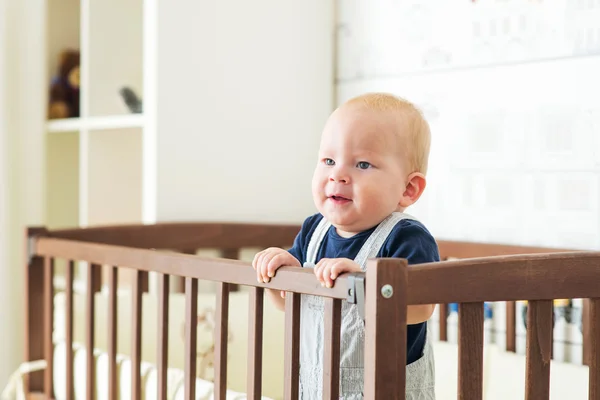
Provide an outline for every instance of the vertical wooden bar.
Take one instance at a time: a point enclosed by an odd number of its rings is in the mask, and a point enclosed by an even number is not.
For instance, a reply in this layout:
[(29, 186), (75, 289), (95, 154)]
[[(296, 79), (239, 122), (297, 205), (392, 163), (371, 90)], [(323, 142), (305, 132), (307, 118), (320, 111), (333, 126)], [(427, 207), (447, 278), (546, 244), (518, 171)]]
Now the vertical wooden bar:
[(262, 395), (262, 361), (263, 339), (263, 327), (264, 289), (259, 287), (254, 287), (250, 290), (249, 301), (248, 343), (247, 389), (247, 395), (249, 400), (260, 400)]
[(142, 311), (142, 294), (146, 283), (147, 286), (147, 272), (136, 270), (133, 273), (133, 279), (132, 283), (133, 287), (132, 296), (132, 318), (131, 368), (131, 400), (141, 400), (141, 376), (140, 372), (141, 366), (141, 343), (142, 335), (141, 331)]
[(101, 265), (89, 264), (87, 275), (86, 310), (86, 397), (88, 399), (94, 399), (95, 387), (96, 381), (94, 353), (94, 340), (95, 318), (95, 293), (99, 292), (101, 288)]
[(167, 380), (168, 358), (168, 337), (169, 315), (169, 275), (163, 274), (159, 275), (158, 288), (158, 346), (157, 351), (158, 385), (158, 390), (157, 395), (159, 400), (166, 400), (167, 396)]
[(516, 301), (507, 301), (506, 304), (506, 352), (516, 352)]
[(589, 345), (590, 349), (589, 356), (589, 400), (600, 400), (600, 298), (589, 299), (589, 315), (588, 324), (590, 328), (590, 340)]
[(108, 342), (108, 350), (109, 376), (108, 380), (109, 384), (109, 400), (117, 400), (117, 373), (116, 365), (117, 343), (117, 297), (116, 297), (118, 282), (118, 268), (111, 266), (109, 268), (108, 281), (109, 285), (108, 304), (108, 330), (107, 334)]
[(365, 374), (364, 399), (404, 399), (406, 387), (407, 335), (407, 293), (408, 271), (406, 260), (398, 259), (376, 259), (368, 261), (366, 274), (365, 343)]
[(440, 304), (438, 305), (439, 309), (439, 336), (440, 336), (439, 340), (442, 341), (447, 341), (447, 322), (448, 308), (448, 304), (444, 303), (445, 304)]
[(582, 357), (583, 365), (589, 366), (590, 360), (591, 343), (592, 337), (591, 337), (590, 304), (591, 299), (583, 299), (582, 310), (582, 334), (583, 338), (582, 347)]
[[(172, 285), (172, 293), (185, 293), (185, 278), (180, 276), (173, 276), (171, 277)], [(179, 251), (182, 252), (180, 253), (191, 255), (196, 255), (198, 250), (194, 249), (184, 249)]]
[(185, 325), (185, 342), (184, 347), (185, 351), (184, 360), (184, 369), (185, 373), (184, 380), (184, 399), (189, 400), (195, 400), (196, 396), (195, 392), (196, 372), (197, 342), (197, 326), (198, 280), (191, 278), (185, 278), (186, 318)]
[(65, 325), (66, 365), (66, 399), (70, 400), (74, 399), (74, 387), (73, 354), (73, 288), (74, 266), (75, 262), (71, 260), (68, 264), (65, 275), (66, 284), (65, 293), (66, 310), (65, 311)]
[(44, 377), (44, 391), (46, 398), (50, 399), (54, 397), (53, 380), (53, 352), (54, 352), (52, 335), (54, 330), (53, 317), (53, 308), (54, 290), (53, 286), (54, 268), (54, 259), (47, 256), (44, 260), (44, 348), (46, 363), (46, 367)]
[(537, 300), (528, 302), (527, 318), (526, 349), (526, 400), (534, 400), (549, 399), (550, 377), (550, 369), (552, 342), (552, 300)]
[[(234, 248), (230, 249), (221, 249), (220, 254), (221, 252), (221, 257), (227, 259), (238, 260), (240, 257), (240, 249), (238, 248)], [(235, 284), (229, 284), (229, 291), (231, 292), (235, 292), (239, 291), (239, 285)]]
[[(32, 361), (44, 358), (44, 323), (43, 319), (39, 318), (39, 311), (44, 309), (44, 275), (42, 271), (44, 267), (44, 259), (34, 255), (34, 236), (47, 233), (46, 228), (27, 228), (25, 234), (25, 238), (24, 242), (25, 246), (24, 252), (25, 268), (25, 305), (26, 325), (25, 330), (26, 334), (24, 350), (24, 361)], [(43, 371), (36, 371), (28, 374), (25, 378), (25, 386), (28, 391), (42, 392), (44, 389), (44, 376)]]
[(484, 335), (484, 305), (482, 301), (475, 303), (459, 303), (458, 328), (458, 358), (458, 398), (462, 400), (478, 400), (482, 399), (483, 393), (483, 357)]
[(227, 364), (228, 342), (228, 324), (229, 296), (230, 284), (226, 283), (220, 283), (217, 287), (215, 315), (215, 337), (214, 374), (214, 396), (215, 400), (226, 400), (227, 376)]
[(324, 333), (323, 376), (323, 399), (338, 400), (339, 396), (340, 378), (339, 374), (340, 368), (340, 341), (341, 319), (341, 300), (337, 299), (325, 298)]
[(284, 400), (294, 400), (298, 399), (299, 393), (299, 376), (300, 324), (300, 306), (301, 296), (299, 293), (287, 292), (285, 300), (285, 331), (284, 354)]

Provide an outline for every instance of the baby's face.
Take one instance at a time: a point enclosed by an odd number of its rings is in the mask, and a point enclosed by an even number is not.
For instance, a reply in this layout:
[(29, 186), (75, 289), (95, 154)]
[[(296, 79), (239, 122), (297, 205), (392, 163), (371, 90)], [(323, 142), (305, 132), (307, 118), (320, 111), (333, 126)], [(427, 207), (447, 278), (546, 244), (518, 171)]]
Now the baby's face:
[(402, 153), (405, 133), (399, 127), (405, 126), (397, 117), (385, 112), (374, 112), (355, 106), (341, 108), (335, 111), (328, 121), (322, 135), (317, 166), (314, 172), (312, 186), (313, 198), (317, 208), (337, 229), (340, 235), (349, 236), (370, 228), (376, 225), (393, 212), (401, 209), (400, 201), (405, 190), (409, 173), (406, 160)]

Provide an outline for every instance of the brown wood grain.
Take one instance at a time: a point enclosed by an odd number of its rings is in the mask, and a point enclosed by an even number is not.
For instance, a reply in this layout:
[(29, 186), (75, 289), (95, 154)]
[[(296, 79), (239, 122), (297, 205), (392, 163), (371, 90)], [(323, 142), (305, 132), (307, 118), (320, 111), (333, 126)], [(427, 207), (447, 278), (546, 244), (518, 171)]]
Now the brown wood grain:
[(197, 352), (197, 322), (198, 314), (197, 310), (198, 302), (198, 280), (191, 278), (185, 278), (185, 301), (186, 305), (185, 318), (185, 341), (184, 348), (185, 352), (184, 361), (184, 386), (184, 399), (189, 400), (195, 400), (196, 396), (196, 374)]
[(132, 304), (131, 357), (131, 400), (141, 400), (141, 361), (142, 321), (142, 297), (144, 281), (147, 281), (147, 273), (142, 271), (135, 271), (133, 278)]
[(439, 340), (442, 341), (447, 341), (447, 322), (448, 308), (448, 304), (444, 303), (438, 305), (439, 309)]
[[(227, 259), (235, 260), (239, 260), (240, 256), (241, 249), (239, 248), (225, 248), (220, 250), (220, 257)], [(229, 291), (231, 292), (235, 292), (239, 291), (239, 285), (235, 284), (230, 284)]]
[(260, 400), (262, 395), (262, 363), (263, 341), (264, 295), (264, 288), (250, 288), (249, 299), (248, 345), (247, 387), (247, 395), (249, 400)]
[(293, 244), (294, 239), (300, 229), (300, 225), (262, 224), (241, 223), (160, 223), (144, 225), (123, 225), (92, 227), (75, 229), (57, 230), (50, 232), (51, 237), (59, 238), (148, 249), (179, 249), (268, 247), (273, 246), (282, 247)]
[(582, 361), (583, 365), (589, 366), (591, 349), (590, 350), (592, 337), (590, 315), (590, 299), (583, 299), (582, 310), (582, 334), (583, 338), (582, 347)]
[(526, 400), (536, 400), (549, 399), (550, 377), (550, 369), (552, 345), (552, 300), (537, 300), (528, 302), (527, 318), (526, 353)]
[(322, 287), (315, 278), (313, 268), (283, 267), (278, 270), (276, 276), (271, 279), (269, 283), (258, 283), (256, 279), (256, 273), (248, 262), (244, 261), (202, 257), (176, 253), (160, 252), (152, 250), (129, 248), (120, 246), (81, 242), (62, 239), (48, 238), (41, 238), (36, 241), (35, 249), (37, 253), (43, 256), (57, 257), (70, 257), (95, 263), (107, 265), (118, 265), (125, 266), (129, 269), (148, 271), (212, 281), (249, 286), (253, 286), (286, 291), (292, 290), (296, 292), (334, 298), (346, 299), (347, 278), (343, 276), (338, 277), (333, 288)]
[(109, 266), (108, 275), (108, 283), (109, 287), (108, 298), (108, 330), (107, 334), (108, 342), (108, 363), (109, 375), (108, 379), (109, 385), (109, 400), (117, 400), (117, 374), (116, 357), (118, 349), (117, 348), (117, 331), (118, 327), (117, 320), (117, 298), (118, 274), (118, 268)]
[(597, 278), (600, 272), (600, 252), (571, 252), (567, 253), (537, 254), (477, 258), (413, 265), (409, 270), (408, 304), (437, 304), (447, 302), (468, 302), (560, 299), (600, 297), (600, 285), (597, 285)]
[(510, 245), (495, 243), (469, 242), (463, 241), (437, 240), (440, 255), (440, 259), (445, 260), (449, 258), (456, 258), (461, 259), (485, 257), (513, 255), (534, 254), (545, 253), (543, 254), (562, 252), (569, 252), (573, 251), (572, 249), (545, 247)]
[(459, 303), (458, 322), (458, 398), (462, 400), (478, 400), (482, 399), (483, 391), (483, 371), (484, 321), (484, 305), (482, 301), (475, 303)]
[[(441, 258), (456, 257), (463, 259), (410, 266), (408, 270), (402, 260), (372, 260), (367, 281), (367, 327), (365, 362), (365, 398), (403, 398), (406, 354), (406, 304), (435, 304), (462, 303), (463, 315), (458, 327), (463, 331), (476, 332), (465, 337), (479, 338), (483, 331), (483, 308), (471, 304), (486, 301), (507, 301), (507, 349), (514, 351), (515, 300), (530, 300), (529, 313), (534, 313), (527, 332), (527, 398), (546, 398), (552, 347), (551, 323), (551, 315), (546, 308), (555, 298), (600, 298), (600, 289), (596, 283), (600, 274), (600, 253), (547, 248), (447, 241), (438, 241)], [(127, 266), (119, 268), (134, 275), (132, 351), (132, 368), (138, 372), (132, 371), (132, 397), (139, 398), (139, 364), (141, 340), (141, 292), (147, 291), (147, 270), (189, 279), (190, 293), (195, 293), (186, 313), (186, 349), (193, 350), (186, 355), (186, 378), (186, 398), (193, 398), (196, 357), (197, 279), (227, 282), (219, 286), (249, 285), (257, 293), (265, 288), (287, 291), (285, 354), (285, 399), (297, 398), (299, 369), (299, 315), (300, 293), (322, 296), (328, 299), (346, 299), (348, 279), (339, 277), (333, 289), (323, 288), (318, 284), (311, 269), (285, 267), (267, 284), (257, 284), (254, 270), (245, 262), (234, 260), (238, 248), (291, 245), (300, 227), (292, 225), (225, 224), (214, 223), (165, 224), (90, 228), (58, 231), (28, 230), (27, 237), (36, 236), (33, 248), (36, 254), (27, 265), (27, 327), (26, 360), (43, 358), (50, 330), (48, 326), (49, 294), (43, 257), (86, 261), (97, 264)], [(595, 368), (590, 368), (590, 398), (599, 399), (599, 384), (598, 299), (593, 306), (583, 305), (596, 311), (584, 311), (584, 359)], [(464, 398), (478, 398), (479, 388), (476, 382), (468, 382), (463, 378), (476, 376), (480, 368), (477, 341), (464, 340), (460, 357), (463, 380), (459, 379)], [(249, 335), (255, 358), (249, 358), (248, 386), (254, 385), (253, 396), (260, 396), (260, 350), (257, 342), (259, 321), (263, 316), (255, 304), (256, 321), (252, 322), (252, 307), (250, 315)], [(217, 398), (224, 396), (226, 381), (227, 315), (221, 314), (218, 346), (221, 350), (217, 378)], [(66, 342), (72, 343), (73, 261), (67, 271)], [(153, 249), (197, 249), (221, 248), (221, 260), (159, 251)], [(393, 278), (404, 290), (393, 295), (395, 307), (390, 307), (380, 293), (380, 283)], [(25, 382), (32, 389), (50, 391), (42, 373), (33, 373)], [(72, 398), (73, 377), (72, 348), (67, 346), (67, 376), (68, 398)], [(116, 336), (116, 300), (113, 308), (109, 294), (109, 354), (111, 334)], [(332, 361), (325, 360), (332, 375), (335, 354), (331, 354)], [(40, 319), (33, 311), (44, 310), (45, 317)], [(335, 388), (331, 389), (327, 396), (335, 398)], [(440, 336), (444, 335), (442, 322), (440, 317)], [(481, 331), (475, 328), (481, 318)], [(329, 375), (323, 383), (332, 383)], [(88, 320), (87, 329), (94, 323)], [(336, 347), (331, 340), (327, 345)]]
[(516, 301), (508, 301), (505, 303), (506, 309), (506, 351), (511, 352), (516, 352)]
[(158, 384), (158, 391), (157, 395), (159, 400), (167, 400), (167, 381), (168, 359), (168, 338), (169, 316), (169, 275), (162, 274), (158, 278), (158, 324), (157, 329), (158, 333), (157, 342), (157, 362)]
[(45, 359), (47, 364), (44, 375), (44, 392), (47, 398), (54, 398), (53, 375), (53, 357), (54, 351), (52, 335), (54, 331), (53, 321), (54, 301), (54, 289), (53, 285), (54, 269), (54, 259), (46, 257), (44, 260), (44, 328), (44, 347)]
[(300, 338), (300, 308), (301, 296), (299, 293), (287, 292), (285, 300), (285, 330), (284, 353), (284, 400), (294, 400), (298, 399), (299, 393), (299, 354), (300, 346), (299, 342)]
[[(394, 259), (368, 260), (366, 277), (365, 334), (365, 364), (364, 395), (365, 399), (404, 399), (406, 387), (407, 333), (407, 270), (406, 260)], [(384, 298), (381, 292), (384, 285), (390, 285), (393, 289), (393, 294), (391, 298)]]
[(214, 381), (214, 394), (215, 400), (225, 400), (227, 387), (227, 366), (228, 344), (228, 335), (229, 299), (230, 285), (227, 283), (221, 283), (217, 285), (215, 316), (215, 330)]
[(590, 350), (588, 359), (589, 363), (589, 400), (600, 400), (600, 298), (589, 299), (589, 313), (590, 337), (589, 348)]
[(340, 345), (341, 323), (341, 310), (342, 304), (340, 299), (325, 299), (324, 332), (323, 367), (323, 399), (335, 400), (339, 400), (340, 376)]
[(86, 397), (90, 399), (94, 398), (96, 380), (94, 352), (94, 340), (95, 318), (95, 294), (101, 290), (101, 265), (89, 264), (87, 271), (86, 302), (86, 361)]
[(74, 261), (70, 260), (68, 263), (65, 273), (66, 286), (65, 291), (65, 333), (66, 355), (66, 399), (70, 400), (74, 399), (74, 390), (73, 349), (73, 290), (74, 268)]
[[(42, 318), (39, 318), (39, 310), (44, 310), (44, 274), (41, 272), (44, 267), (44, 258), (40, 255), (30, 254), (30, 239), (47, 234), (47, 230), (42, 227), (31, 227), (26, 229), (24, 239), (25, 281), (25, 308), (27, 313), (25, 321), (25, 329), (26, 335), (24, 349), (24, 361), (30, 361), (39, 360), (45, 358), (44, 339), (44, 322)], [(43, 371), (35, 371), (25, 376), (24, 382), (25, 390), (43, 392), (44, 390), (44, 375)]]

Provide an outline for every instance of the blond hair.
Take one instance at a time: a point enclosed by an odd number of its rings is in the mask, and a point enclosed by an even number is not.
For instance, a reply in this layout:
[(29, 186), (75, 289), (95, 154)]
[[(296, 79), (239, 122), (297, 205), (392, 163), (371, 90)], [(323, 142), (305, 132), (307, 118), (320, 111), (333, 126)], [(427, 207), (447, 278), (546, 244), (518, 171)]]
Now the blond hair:
[(367, 93), (355, 97), (347, 101), (344, 105), (356, 105), (363, 106), (370, 110), (381, 111), (388, 111), (402, 113), (402, 118), (406, 123), (408, 139), (407, 146), (408, 150), (409, 165), (413, 172), (419, 172), (426, 175), (428, 167), (428, 163), (431, 141), (431, 135), (429, 125), (422, 113), (414, 104), (402, 98), (386, 93)]

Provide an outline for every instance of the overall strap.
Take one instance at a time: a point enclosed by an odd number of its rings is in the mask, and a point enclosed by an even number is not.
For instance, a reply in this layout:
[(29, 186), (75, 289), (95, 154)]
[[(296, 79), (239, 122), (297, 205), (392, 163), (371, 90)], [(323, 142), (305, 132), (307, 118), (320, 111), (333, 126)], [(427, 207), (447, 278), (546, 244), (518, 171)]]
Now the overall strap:
[(366, 270), (366, 264), (368, 259), (375, 258), (391, 232), (398, 222), (405, 219), (411, 219), (415, 220), (416, 219), (407, 213), (394, 212), (380, 223), (374, 231), (365, 242), (356, 257), (354, 261), (362, 267), (363, 271)]
[(306, 264), (305, 267), (314, 267), (319, 249), (322, 241), (331, 225), (332, 224), (323, 217), (315, 229), (312, 235), (307, 248)]
[[(366, 263), (368, 259), (375, 257), (391, 232), (397, 223), (404, 219), (408, 219), (417, 220), (407, 213), (394, 212), (387, 217), (379, 224), (371, 235), (367, 239), (354, 260), (364, 271), (366, 268)], [(307, 248), (307, 254), (305, 267), (314, 267), (319, 249), (324, 237), (332, 224), (323, 217), (315, 229), (312, 235)]]

